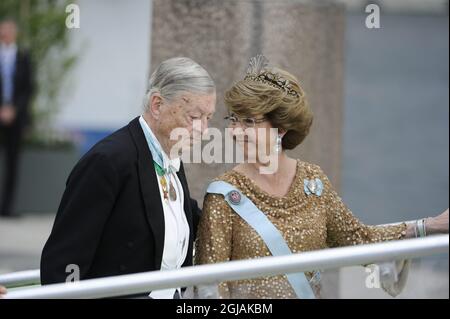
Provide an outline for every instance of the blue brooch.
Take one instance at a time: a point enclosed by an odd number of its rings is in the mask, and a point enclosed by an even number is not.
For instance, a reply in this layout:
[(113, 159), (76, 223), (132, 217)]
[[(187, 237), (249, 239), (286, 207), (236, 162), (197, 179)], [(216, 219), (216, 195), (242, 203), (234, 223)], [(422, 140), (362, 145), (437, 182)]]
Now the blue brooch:
[(304, 180), (304, 190), (307, 195), (316, 194), (314, 195), (321, 196), (323, 189), (323, 185), (322, 181), (318, 178), (317, 178), (309, 180), (305, 179)]

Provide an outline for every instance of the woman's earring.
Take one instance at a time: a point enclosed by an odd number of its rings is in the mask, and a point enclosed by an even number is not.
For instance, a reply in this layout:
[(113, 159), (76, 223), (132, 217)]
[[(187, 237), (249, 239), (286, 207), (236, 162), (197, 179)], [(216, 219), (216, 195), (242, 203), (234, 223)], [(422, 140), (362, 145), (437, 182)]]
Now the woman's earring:
[(281, 153), (282, 149), (282, 136), (278, 135), (277, 136), (276, 143), (274, 149), (276, 154), (277, 154)]

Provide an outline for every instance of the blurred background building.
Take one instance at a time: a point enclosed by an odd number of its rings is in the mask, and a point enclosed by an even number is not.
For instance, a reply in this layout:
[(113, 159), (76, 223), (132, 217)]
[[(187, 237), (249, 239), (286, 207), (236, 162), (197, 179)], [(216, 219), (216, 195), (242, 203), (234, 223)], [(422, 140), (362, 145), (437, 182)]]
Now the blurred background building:
[[(262, 51), (276, 64), (289, 69), (303, 81), (317, 119), (311, 135), (294, 155), (320, 164), (329, 175), (349, 207), (364, 223), (379, 224), (436, 215), (448, 207), (449, 179), (449, 67), (448, 0), (342, 1), (279, 1), (246, 0), (210, 1), (194, 0), (170, 1), (157, 0), (111, 1), (60, 1), (60, 6), (49, 6), (46, 0), (22, 1), (16, 12), (4, 0), (0, 6), (0, 17), (12, 16), (25, 23), (26, 45), (35, 53), (40, 91), (35, 100), (35, 126), (29, 134), (22, 159), (16, 208), (24, 217), (14, 220), (0, 219), (0, 272), (38, 268), (41, 248), (48, 235), (69, 173), (76, 161), (98, 140), (126, 124), (141, 112), (146, 80), (158, 62), (172, 55), (188, 55), (207, 67), (222, 91), (241, 75), (250, 56)], [(448, 298), (448, 256), (439, 256), (415, 262), (406, 290), (400, 297), (433, 297)], [(369, 298), (388, 297), (382, 291), (364, 288), (364, 268), (349, 267), (341, 271), (330, 296)], [(50, 33), (53, 24), (64, 23), (66, 5), (73, 2), (80, 7), (80, 29), (63, 29), (62, 43), (47, 51), (34, 47), (38, 41), (32, 37)], [(206, 170), (208, 178), (220, 174), (227, 167), (220, 165), (199, 168), (189, 164), (188, 174), (195, 196), (201, 202), (205, 185), (195, 182), (199, 169)], [(370, 3), (379, 4), (381, 15), (379, 29), (367, 29), (365, 6)], [(217, 116), (212, 124), (219, 127), (224, 105), (219, 100)], [(180, 32), (187, 27), (196, 31), (180, 38)], [(39, 10), (54, 12), (45, 18), (35, 13)], [(58, 66), (66, 71), (56, 77), (54, 69)], [(41, 22), (41, 33), (31, 31)], [(200, 41), (197, 48), (188, 41)], [(55, 89), (46, 83), (60, 83)]]

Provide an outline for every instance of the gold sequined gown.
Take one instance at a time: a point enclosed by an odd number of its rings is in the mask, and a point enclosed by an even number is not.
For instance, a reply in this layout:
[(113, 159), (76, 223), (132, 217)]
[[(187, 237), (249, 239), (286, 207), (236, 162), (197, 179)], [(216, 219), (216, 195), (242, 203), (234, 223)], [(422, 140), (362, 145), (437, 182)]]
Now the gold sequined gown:
[[(241, 191), (263, 212), (282, 234), (293, 253), (336, 247), (400, 239), (406, 235), (406, 224), (402, 223), (394, 226), (370, 226), (362, 224), (352, 213), (335, 191), (329, 180), (319, 166), (298, 160), (295, 178), (286, 196), (282, 198), (272, 196), (261, 189), (249, 178), (234, 170), (225, 173), (216, 179), (230, 183)], [(221, 194), (207, 194), (204, 201), (202, 217), (199, 225), (195, 256), (195, 264), (206, 264), (263, 257), (272, 255), (258, 234), (231, 209)], [(285, 275), (255, 279), (219, 283), (219, 298), (297, 298)], [(310, 179), (320, 178), (324, 186), (321, 196), (314, 194), (307, 195), (304, 190), (304, 179)], [(320, 283), (316, 284), (311, 281), (316, 296), (320, 299)], [(313, 273), (306, 273), (308, 279), (312, 278)]]

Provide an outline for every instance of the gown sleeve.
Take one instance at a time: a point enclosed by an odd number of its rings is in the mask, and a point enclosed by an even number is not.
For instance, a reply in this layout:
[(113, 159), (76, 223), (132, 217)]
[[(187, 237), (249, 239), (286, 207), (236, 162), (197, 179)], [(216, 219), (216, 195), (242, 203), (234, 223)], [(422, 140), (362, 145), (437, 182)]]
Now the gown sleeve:
[(330, 181), (320, 168), (317, 168), (324, 187), (323, 192), (324, 201), (327, 209), (327, 247), (335, 247), (374, 243), (378, 242), (403, 239), (406, 234), (407, 223), (400, 223), (395, 225), (383, 226), (372, 226), (363, 224), (356, 218), (337, 193)]
[[(230, 261), (232, 250), (232, 211), (226, 202), (222, 195), (214, 194), (206, 194), (204, 201), (202, 215), (199, 223), (196, 243), (195, 260), (195, 264), (210, 264)], [(229, 291), (227, 282), (219, 283), (218, 292), (220, 298), (229, 298)], [(207, 286), (202, 287), (197, 287), (198, 292), (210, 293), (208, 294), (216, 294), (210, 291), (211, 285), (208, 290)]]

